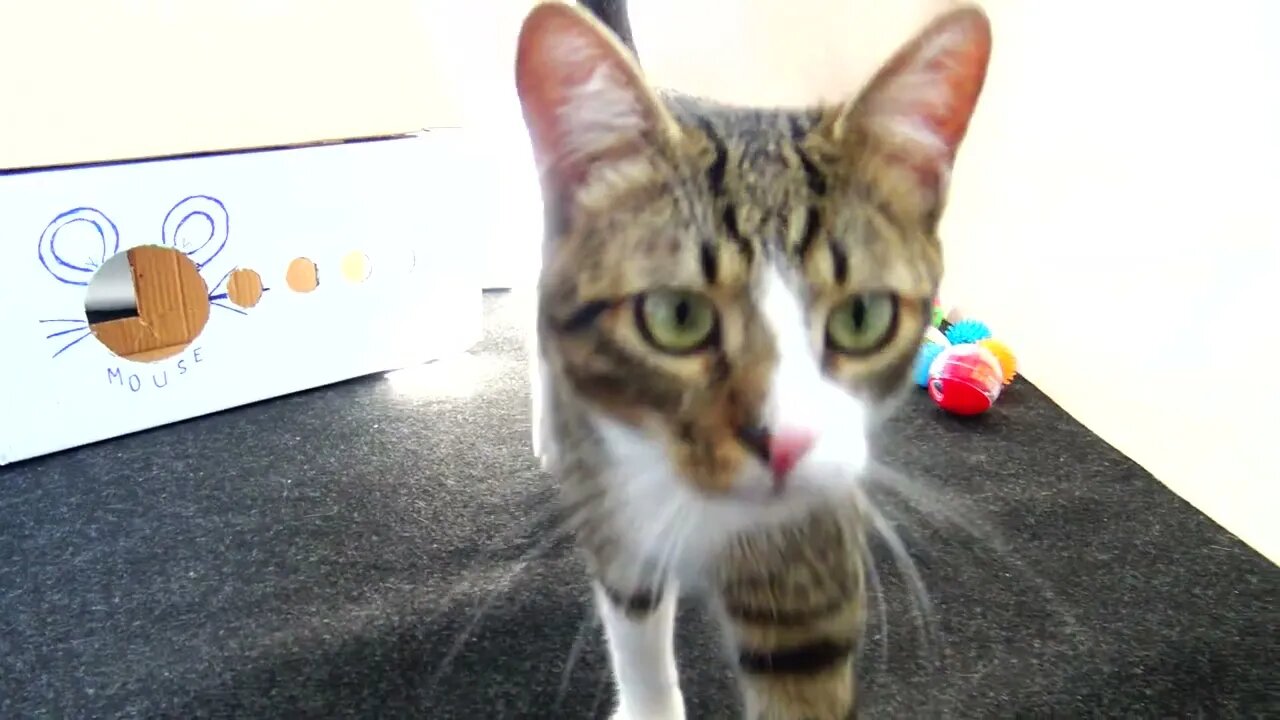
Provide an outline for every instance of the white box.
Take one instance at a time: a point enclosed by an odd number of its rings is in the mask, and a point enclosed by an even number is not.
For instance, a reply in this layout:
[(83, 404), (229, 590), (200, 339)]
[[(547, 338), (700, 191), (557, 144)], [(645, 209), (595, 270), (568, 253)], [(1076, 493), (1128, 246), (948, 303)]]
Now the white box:
[[(404, 367), (464, 351), (481, 337), (481, 297), (477, 243), (470, 241), (477, 194), (462, 130), (446, 129), (381, 140), (0, 175), (0, 361), (6, 380), (0, 399), (0, 465), (358, 376)], [(88, 331), (85, 316), (86, 283), (106, 257), (134, 246), (176, 244), (200, 269), (210, 300), (207, 324), (189, 347), (168, 359), (142, 363), (117, 356)], [(253, 269), (265, 288), (258, 305), (245, 309), (226, 300), (226, 275), (236, 268)], [(285, 282), (286, 267), (298, 257), (309, 258), (318, 269), (319, 285), (311, 292), (292, 291)], [(337, 268), (352, 251), (366, 255), (370, 271), (362, 283), (346, 280)], [(193, 221), (174, 234), (188, 215)]]

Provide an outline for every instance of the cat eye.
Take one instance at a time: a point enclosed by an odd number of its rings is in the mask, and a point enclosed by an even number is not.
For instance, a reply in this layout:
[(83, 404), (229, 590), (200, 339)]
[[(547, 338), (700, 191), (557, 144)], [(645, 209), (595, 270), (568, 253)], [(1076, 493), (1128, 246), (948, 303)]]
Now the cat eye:
[(686, 354), (702, 350), (714, 342), (718, 326), (716, 308), (709, 298), (697, 292), (675, 290), (661, 290), (642, 294), (636, 298), (636, 322), (644, 338), (658, 349), (675, 354)]
[(837, 352), (856, 355), (866, 354), (882, 348), (894, 336), (898, 319), (898, 304), (896, 296), (890, 293), (855, 294), (834, 308), (827, 321), (826, 334), (828, 347)]

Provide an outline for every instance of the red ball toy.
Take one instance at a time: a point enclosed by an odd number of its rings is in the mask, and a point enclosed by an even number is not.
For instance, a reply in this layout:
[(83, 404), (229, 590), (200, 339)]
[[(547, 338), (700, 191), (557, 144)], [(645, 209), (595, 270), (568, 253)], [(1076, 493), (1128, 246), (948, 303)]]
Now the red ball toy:
[(930, 366), (927, 387), (928, 393), (938, 406), (951, 413), (968, 416), (981, 414), (991, 408), (1003, 389), (1003, 374), (999, 360), (990, 350), (978, 344), (963, 344), (945, 348), (934, 360)]

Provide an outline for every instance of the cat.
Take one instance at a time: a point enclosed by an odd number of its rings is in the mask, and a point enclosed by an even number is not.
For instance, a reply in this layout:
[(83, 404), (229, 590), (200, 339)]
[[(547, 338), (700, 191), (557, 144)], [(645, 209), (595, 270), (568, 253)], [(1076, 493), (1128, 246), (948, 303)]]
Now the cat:
[(949, 176), (985, 81), (992, 39), (988, 18), (974, 6), (948, 11), (926, 26), (845, 103), (805, 108), (740, 108), (651, 88), (636, 57), (624, 0), (566, 3), (538, 3), (526, 16), (517, 39), (515, 85), (540, 178), (545, 224), (536, 311), (539, 452), (557, 479), (602, 619), (617, 696), (615, 719), (668, 720), (686, 715), (672, 643), (678, 595), (701, 596), (719, 621), (739, 684), (743, 717), (764, 720), (848, 718), (856, 712), (855, 656), (865, 621), (865, 499), (859, 484), (872, 462), (868, 438), (901, 396), (944, 271), (937, 229), (946, 201)]

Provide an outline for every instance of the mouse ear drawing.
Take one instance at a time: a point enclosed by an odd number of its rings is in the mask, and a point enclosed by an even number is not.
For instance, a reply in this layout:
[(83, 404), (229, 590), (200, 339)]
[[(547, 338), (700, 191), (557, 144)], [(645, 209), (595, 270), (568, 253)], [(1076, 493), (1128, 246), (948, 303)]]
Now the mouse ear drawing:
[(87, 286), (96, 270), (110, 257), (119, 251), (119, 233), (113, 222), (105, 215), (94, 208), (80, 207), (59, 214), (45, 229), (40, 238), (38, 252), (41, 263), (52, 276), (64, 284)]
[(215, 259), (225, 246), (229, 232), (229, 216), (222, 202), (210, 196), (198, 195), (185, 198), (174, 206), (165, 216), (162, 231), (162, 244), (184, 252), (199, 270)]

